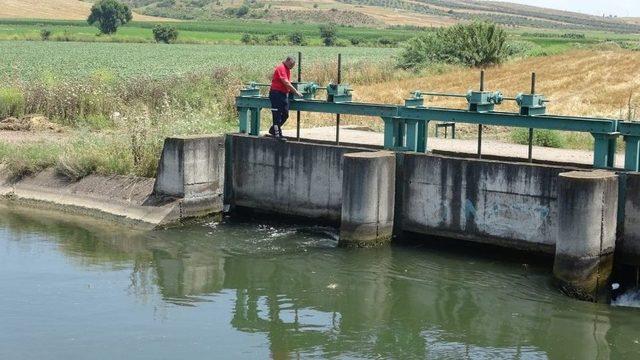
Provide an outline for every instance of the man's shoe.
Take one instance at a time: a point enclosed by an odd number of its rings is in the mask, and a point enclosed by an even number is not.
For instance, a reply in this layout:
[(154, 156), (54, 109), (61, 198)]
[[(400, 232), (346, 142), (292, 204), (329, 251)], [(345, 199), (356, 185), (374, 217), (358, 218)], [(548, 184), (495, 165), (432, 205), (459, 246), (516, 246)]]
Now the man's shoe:
[(274, 126), (272, 125), (269, 129), (268, 133), (273, 136), (275, 135)]
[(282, 134), (282, 132), (280, 126), (276, 125), (273, 126), (274, 134), (273, 136), (280, 141), (286, 142), (287, 141), (285, 137)]

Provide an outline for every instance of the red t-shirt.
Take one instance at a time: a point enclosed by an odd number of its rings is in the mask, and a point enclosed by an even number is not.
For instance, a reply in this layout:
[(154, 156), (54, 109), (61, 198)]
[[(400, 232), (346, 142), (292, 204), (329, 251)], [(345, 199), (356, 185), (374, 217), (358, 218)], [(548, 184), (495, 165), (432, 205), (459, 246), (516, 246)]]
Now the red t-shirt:
[(281, 63), (275, 68), (270, 89), (281, 92), (287, 94), (289, 93), (289, 89), (284, 85), (284, 80), (290, 81), (290, 69), (286, 67), (284, 63)]

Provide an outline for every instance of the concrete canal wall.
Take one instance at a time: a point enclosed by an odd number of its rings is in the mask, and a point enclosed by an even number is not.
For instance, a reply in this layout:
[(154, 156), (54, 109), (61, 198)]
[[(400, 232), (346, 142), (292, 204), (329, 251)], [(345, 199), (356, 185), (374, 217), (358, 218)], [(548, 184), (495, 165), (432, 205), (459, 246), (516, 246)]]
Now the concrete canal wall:
[(559, 174), (570, 169), (562, 167), (472, 159), (465, 159), (425, 154), (407, 154), (398, 154), (401, 159), (398, 163), (402, 169), (400, 214), (397, 218), (401, 230), (424, 234), (448, 237), (501, 245), (516, 248), (552, 252), (558, 229), (557, 179)]
[[(229, 204), (282, 214), (327, 220), (341, 225), (339, 245), (360, 247), (375, 246), (408, 233), (479, 242), (523, 250), (554, 254), (554, 278), (561, 289), (570, 296), (596, 302), (604, 295), (613, 267), (613, 258), (617, 241), (621, 246), (620, 251), (635, 252), (638, 248), (636, 219), (640, 214), (636, 189), (640, 182), (634, 175), (622, 182), (621, 193), (626, 195), (619, 200), (618, 175), (613, 172), (581, 170), (571, 167), (452, 157), (432, 154), (406, 153), (393, 153), (353, 147), (299, 142), (281, 142), (270, 138), (228, 134), (227, 143), (226, 199)], [(617, 234), (627, 234), (627, 238), (616, 240)], [(626, 222), (634, 223), (623, 231)]]
[(340, 222), (342, 205), (342, 183), (344, 154), (366, 151), (366, 149), (346, 146), (336, 146), (298, 142), (279, 142), (270, 138), (228, 134), (227, 143), (228, 160), (227, 167), (227, 202), (231, 205), (290, 215), (307, 217), (331, 222), (336, 224)]

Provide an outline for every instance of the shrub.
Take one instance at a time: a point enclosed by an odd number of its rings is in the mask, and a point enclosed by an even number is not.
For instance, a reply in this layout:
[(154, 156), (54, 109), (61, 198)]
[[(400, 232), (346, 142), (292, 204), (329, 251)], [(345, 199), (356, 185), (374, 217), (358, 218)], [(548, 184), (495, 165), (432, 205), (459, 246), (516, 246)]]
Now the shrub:
[(159, 43), (163, 42), (167, 44), (173, 43), (177, 40), (178, 36), (178, 32), (174, 26), (164, 25), (157, 25), (152, 29), (155, 41)]
[(127, 23), (132, 20), (132, 12), (128, 6), (115, 0), (100, 0), (92, 6), (90, 14), (87, 21), (90, 25), (97, 25), (100, 31), (104, 34), (112, 34), (116, 32), (118, 27)]
[(243, 17), (249, 13), (250, 9), (247, 5), (242, 5), (235, 11), (235, 15), (238, 17)]
[(378, 41), (380, 45), (386, 46), (395, 45), (396, 43), (397, 42), (393, 40), (388, 38), (380, 38)]
[(267, 35), (265, 39), (265, 42), (269, 44), (276, 44), (279, 42), (280, 38), (278, 34), (274, 34), (272, 33), (268, 35)]
[(241, 42), (244, 44), (248, 44), (252, 43), (253, 39), (251, 34), (245, 33), (243, 33), (241, 37)]
[(45, 41), (49, 40), (52, 34), (52, 31), (49, 29), (45, 28), (40, 31), (40, 36), (43, 41)]
[(475, 22), (470, 24), (460, 24), (445, 28), (441, 28), (436, 31), (410, 39), (407, 43), (399, 57), (399, 66), (403, 68), (414, 68), (436, 62), (459, 64), (476, 67), (497, 64), (503, 61), (506, 57), (506, 32), (500, 27), (492, 23), (482, 22)]
[(303, 33), (299, 32), (294, 32), (289, 35), (289, 41), (291, 45), (296, 45), (301, 46), (306, 45), (306, 40), (304, 37)]
[(349, 43), (350, 41), (351, 45), (357, 46), (358, 45), (362, 42), (362, 39), (355, 37), (351, 37), (353, 38), (349, 38)]
[[(542, 129), (535, 129), (533, 137), (533, 145), (545, 147), (560, 148), (565, 147), (565, 140), (562, 135), (558, 131)], [(529, 134), (528, 129), (519, 128), (515, 130), (511, 133), (511, 137), (512, 141), (518, 144), (528, 144), (528, 140)]]
[(325, 46), (333, 46), (335, 43), (337, 32), (335, 25), (331, 24), (327, 24), (329, 25), (324, 25), (320, 26), (319, 31), (320, 29), (320, 36), (322, 39)]

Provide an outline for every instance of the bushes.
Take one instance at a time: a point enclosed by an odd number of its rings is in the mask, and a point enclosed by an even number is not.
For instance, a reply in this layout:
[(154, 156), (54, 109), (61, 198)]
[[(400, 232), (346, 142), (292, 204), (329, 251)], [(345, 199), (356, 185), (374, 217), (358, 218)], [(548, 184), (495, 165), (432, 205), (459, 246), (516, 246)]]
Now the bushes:
[(476, 67), (497, 64), (505, 60), (507, 56), (506, 39), (507, 35), (503, 29), (492, 23), (482, 22), (476, 22), (469, 24), (460, 24), (447, 28), (441, 28), (436, 31), (410, 39), (400, 55), (398, 61), (399, 66), (406, 69), (415, 68), (436, 62), (441, 62)]
[(334, 24), (327, 24), (329, 25), (324, 25), (320, 26), (319, 30), (320, 32), (320, 36), (325, 46), (332, 46), (335, 44), (337, 35), (337, 30)]
[(45, 29), (41, 29), (40, 34), (41, 39), (44, 41), (48, 41), (50, 38), (52, 34), (52, 32), (50, 29), (44, 28)]
[[(566, 143), (565, 139), (558, 131), (542, 129), (535, 129), (534, 132), (533, 141), (533, 145), (537, 146), (557, 148), (561, 148), (565, 147)], [(511, 137), (512, 141), (518, 144), (528, 144), (528, 140), (529, 134), (528, 129), (519, 128), (515, 130), (511, 133)]]
[(168, 44), (173, 43), (177, 40), (178, 36), (178, 32), (174, 26), (162, 25), (156, 25), (153, 29), (153, 34), (155, 41), (159, 43), (162, 42)]
[(247, 33), (242, 34), (241, 38), (241, 42), (246, 45), (283, 45), (306, 46), (307, 42), (304, 36), (301, 32), (295, 32), (286, 36), (273, 33), (268, 34), (264, 36), (254, 35)]
[(303, 33), (299, 32), (295, 32), (290, 34), (288, 38), (291, 45), (295, 45), (300, 46), (306, 45), (306, 40), (304, 37)]
[(244, 44), (251, 44), (253, 41), (253, 37), (252, 35), (247, 33), (243, 33), (241, 37), (241, 42)]

